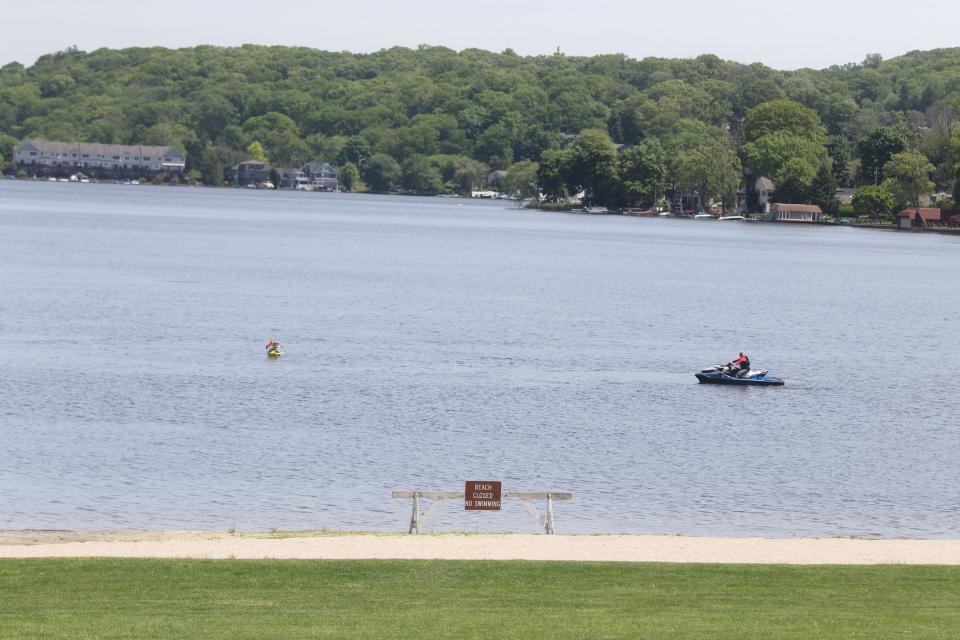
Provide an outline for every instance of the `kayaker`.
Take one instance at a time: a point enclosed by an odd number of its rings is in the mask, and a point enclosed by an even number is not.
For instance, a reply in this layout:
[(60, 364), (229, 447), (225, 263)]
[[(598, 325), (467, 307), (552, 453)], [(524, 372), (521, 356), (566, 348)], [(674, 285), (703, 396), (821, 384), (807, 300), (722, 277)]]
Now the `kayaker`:
[(281, 350), (279, 342), (272, 339), (267, 341), (266, 346), (266, 351), (268, 356), (277, 356), (281, 354)]
[(741, 377), (750, 371), (750, 362), (749, 357), (745, 353), (741, 351), (738, 358), (728, 363), (729, 374), (736, 377)]

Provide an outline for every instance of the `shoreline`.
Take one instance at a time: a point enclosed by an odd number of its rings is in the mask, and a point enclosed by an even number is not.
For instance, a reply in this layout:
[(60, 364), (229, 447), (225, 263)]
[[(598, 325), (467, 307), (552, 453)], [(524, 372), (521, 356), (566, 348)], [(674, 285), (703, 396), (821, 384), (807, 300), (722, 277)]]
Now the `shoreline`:
[[(926, 228), (900, 229), (894, 224), (859, 223), (855, 222), (842, 223), (834, 221), (826, 222), (798, 221), (781, 221), (752, 218), (748, 213), (743, 222), (754, 223), (758, 222), (807, 226), (845, 227), (863, 229), (889, 231), (905, 231), (917, 233), (933, 233), (943, 235), (960, 235), (960, 227), (941, 226)], [(530, 210), (551, 213), (569, 213), (583, 215), (598, 215), (659, 218), (661, 216), (621, 209), (613, 210), (609, 209), (593, 210), (574, 207), (569, 208), (559, 207), (529, 206), (531, 207), (518, 207), (518, 210)], [(339, 193), (357, 195), (445, 198), (454, 198), (470, 200), (502, 200), (498, 198), (480, 198), (454, 194), (439, 194), (431, 195), (396, 192), (356, 191), (338, 192)], [(154, 184), (150, 182), (142, 182), (135, 186), (149, 186), (179, 188), (190, 188), (224, 190), (239, 190), (246, 191), (251, 189), (232, 185), (214, 186), (199, 184)], [(129, 184), (117, 180), (103, 179), (89, 182), (93, 184), (104, 184), (126, 186)], [(32, 177), (22, 178), (8, 178), (23, 182), (51, 182), (46, 178)], [(257, 191), (297, 192), (295, 189), (256, 188)], [(672, 218), (687, 218), (690, 216), (665, 216)], [(70, 182), (67, 180), (56, 180), (56, 182)]]
[(960, 539), (946, 540), (826, 538), (728, 538), (663, 535), (579, 535), (438, 533), (434, 534), (306, 532), (246, 533), (206, 531), (0, 531), (0, 558), (83, 558), (300, 559), (355, 560), (366, 559), (518, 560), (535, 561), (695, 563), (724, 564), (859, 565), (890, 564), (913, 565), (960, 565)]

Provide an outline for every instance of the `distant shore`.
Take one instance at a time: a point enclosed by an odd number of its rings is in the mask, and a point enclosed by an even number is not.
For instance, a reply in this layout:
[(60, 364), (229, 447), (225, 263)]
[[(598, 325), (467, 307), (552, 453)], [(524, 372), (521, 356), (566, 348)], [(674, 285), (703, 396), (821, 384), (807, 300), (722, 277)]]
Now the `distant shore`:
[(0, 558), (61, 557), (95, 557), (240, 559), (421, 559), (640, 562), (737, 564), (856, 565), (891, 564), (918, 565), (960, 565), (960, 540), (934, 540), (825, 538), (731, 538), (649, 535), (418, 534), (394, 534), (313, 532), (257, 533), (155, 531), (147, 532), (64, 531), (0, 531)]

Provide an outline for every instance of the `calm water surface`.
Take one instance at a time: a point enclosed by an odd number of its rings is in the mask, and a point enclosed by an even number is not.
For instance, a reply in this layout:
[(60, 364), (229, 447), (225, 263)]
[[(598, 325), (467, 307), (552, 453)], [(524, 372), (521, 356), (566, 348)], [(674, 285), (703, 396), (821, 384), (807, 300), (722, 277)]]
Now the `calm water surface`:
[[(574, 501), (557, 505), (558, 531), (790, 536), (960, 537), (960, 424), (956, 374), (960, 359), (960, 237), (861, 230), (523, 212), (501, 203), (462, 200), (1, 181), (0, 186), (0, 332), (5, 344), (0, 391), (0, 528), (348, 529), (405, 531), (410, 503), (389, 497), (397, 489), (457, 490), (469, 479), (501, 479), (507, 491), (573, 491)], [(536, 532), (539, 526), (518, 504), (507, 502), (500, 513), (464, 513), (458, 504), (444, 505), (425, 521), (425, 529)], [(695, 370), (731, 358), (743, 348), (757, 365), (788, 380), (784, 388), (726, 388), (696, 385)], [(287, 357), (265, 360), (262, 345), (273, 336), (286, 345)]]

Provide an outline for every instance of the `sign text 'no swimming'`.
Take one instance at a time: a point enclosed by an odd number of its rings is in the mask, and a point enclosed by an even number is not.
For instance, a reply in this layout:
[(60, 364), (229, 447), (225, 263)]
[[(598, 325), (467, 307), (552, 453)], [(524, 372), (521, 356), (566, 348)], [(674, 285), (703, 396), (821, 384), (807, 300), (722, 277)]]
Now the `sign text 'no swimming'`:
[(501, 510), (501, 489), (502, 485), (501, 481), (466, 481), (464, 495), (464, 510)]

